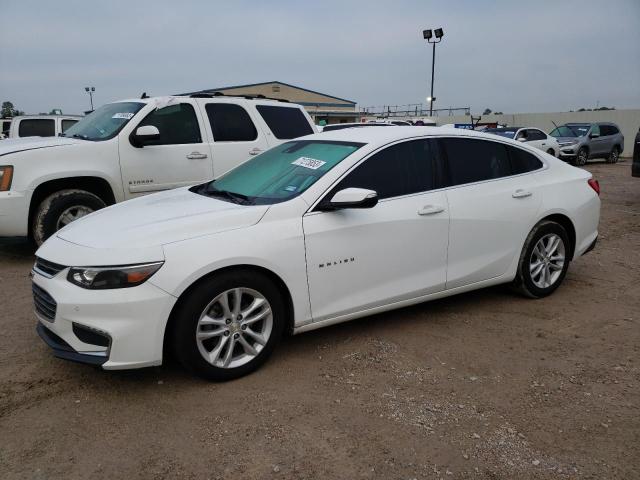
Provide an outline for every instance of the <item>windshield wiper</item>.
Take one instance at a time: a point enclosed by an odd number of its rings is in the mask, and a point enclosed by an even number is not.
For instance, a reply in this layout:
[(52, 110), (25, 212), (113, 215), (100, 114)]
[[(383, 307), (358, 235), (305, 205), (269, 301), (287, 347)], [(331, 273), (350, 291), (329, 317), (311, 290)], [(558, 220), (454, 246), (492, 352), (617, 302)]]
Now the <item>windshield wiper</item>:
[(229, 200), (234, 203), (240, 204), (247, 205), (251, 204), (249, 197), (245, 195), (224, 190), (220, 190), (214, 187), (210, 189), (204, 188), (202, 192), (203, 193), (208, 196), (214, 197), (218, 197), (223, 198)]
[(77, 138), (85, 140), (88, 140), (88, 136), (84, 135), (77, 134), (73, 134), (72, 137), (73, 138)]

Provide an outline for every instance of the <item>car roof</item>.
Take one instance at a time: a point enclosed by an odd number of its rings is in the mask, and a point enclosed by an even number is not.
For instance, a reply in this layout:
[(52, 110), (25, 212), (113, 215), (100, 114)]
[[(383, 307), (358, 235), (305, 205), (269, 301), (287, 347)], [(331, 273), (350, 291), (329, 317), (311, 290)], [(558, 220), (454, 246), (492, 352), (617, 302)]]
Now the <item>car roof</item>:
[(191, 98), (195, 99), (202, 98), (212, 101), (225, 101), (225, 99), (241, 99), (251, 101), (258, 101), (270, 103), (277, 103), (281, 106), (286, 106), (299, 107), (299, 104), (282, 99), (276, 99), (262, 96), (246, 95), (195, 95), (173, 95), (159, 96), (140, 98), (133, 98), (121, 99), (110, 103), (136, 102), (146, 104), (155, 102), (158, 100), (167, 101), (173, 98), (180, 99), (184, 99)]
[(301, 138), (309, 140), (355, 142), (369, 144), (384, 144), (393, 142), (399, 140), (428, 136), (457, 136), (485, 138), (494, 140), (496, 136), (491, 136), (487, 134), (470, 130), (462, 129), (447, 129), (439, 127), (427, 126), (397, 126), (394, 128), (358, 128), (335, 130), (309, 135)]

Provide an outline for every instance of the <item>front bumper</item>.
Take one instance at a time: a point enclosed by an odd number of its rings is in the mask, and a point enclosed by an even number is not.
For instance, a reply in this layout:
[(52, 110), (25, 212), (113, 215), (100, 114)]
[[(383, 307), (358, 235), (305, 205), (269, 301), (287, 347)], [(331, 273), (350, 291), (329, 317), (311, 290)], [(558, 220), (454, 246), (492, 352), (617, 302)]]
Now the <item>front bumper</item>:
[[(34, 311), (39, 323), (37, 329), (41, 337), (53, 350), (55, 356), (69, 360), (98, 365), (105, 369), (127, 369), (158, 365), (162, 363), (164, 333), (167, 321), (176, 299), (149, 282), (130, 288), (106, 290), (88, 290), (75, 286), (66, 280), (68, 267), (50, 279), (33, 271), (34, 292), (48, 295), (48, 308), (43, 309), (42, 300), (34, 295), (34, 302), (41, 302)], [(108, 338), (108, 343), (99, 340)]]
[(7, 192), (0, 192), (0, 237), (23, 237), (28, 235), (28, 221), (29, 205), (31, 197), (31, 192), (5, 191)]

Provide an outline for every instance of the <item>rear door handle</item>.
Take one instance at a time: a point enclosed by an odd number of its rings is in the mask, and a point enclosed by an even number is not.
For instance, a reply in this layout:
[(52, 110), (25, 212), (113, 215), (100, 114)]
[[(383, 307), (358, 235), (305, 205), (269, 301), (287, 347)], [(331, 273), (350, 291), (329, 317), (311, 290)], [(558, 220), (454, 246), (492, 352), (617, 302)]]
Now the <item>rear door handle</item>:
[(258, 148), (253, 148), (249, 153), (250, 155), (255, 156), (260, 154), (261, 152), (262, 154), (262, 150)]
[(521, 189), (517, 189), (512, 195), (513, 198), (524, 198), (532, 196), (532, 192), (530, 191), (525, 190)]
[(191, 152), (191, 153), (186, 155), (186, 158), (191, 160), (200, 159), (205, 159), (207, 158), (207, 154), (205, 154), (198, 152)]
[(418, 210), (418, 214), (422, 216), (435, 214), (440, 213), (444, 211), (444, 207), (439, 205), (426, 205), (424, 206)]

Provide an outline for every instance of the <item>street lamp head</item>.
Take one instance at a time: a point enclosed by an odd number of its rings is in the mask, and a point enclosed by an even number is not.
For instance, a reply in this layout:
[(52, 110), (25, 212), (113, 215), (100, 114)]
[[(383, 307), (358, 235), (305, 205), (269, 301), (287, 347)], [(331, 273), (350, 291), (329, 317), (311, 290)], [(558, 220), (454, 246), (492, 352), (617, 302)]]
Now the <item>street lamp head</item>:
[(435, 29), (434, 31), (436, 38), (441, 39), (443, 37), (444, 33), (442, 28), (437, 28), (439, 29)]
[(423, 30), (423, 38), (427, 40), (431, 39), (433, 35), (433, 33), (431, 29), (427, 29), (429, 30)]
[(95, 91), (95, 87), (91, 87), (91, 91), (94, 92)]
[(436, 99), (437, 98), (433, 97), (430, 96), (426, 98), (427, 102), (432, 102), (436, 100)]
[(85, 91), (88, 92), (90, 91), (90, 87), (85, 87)]

